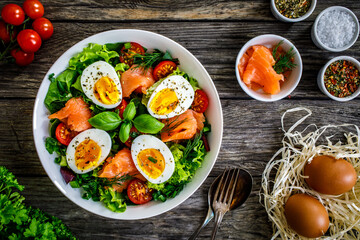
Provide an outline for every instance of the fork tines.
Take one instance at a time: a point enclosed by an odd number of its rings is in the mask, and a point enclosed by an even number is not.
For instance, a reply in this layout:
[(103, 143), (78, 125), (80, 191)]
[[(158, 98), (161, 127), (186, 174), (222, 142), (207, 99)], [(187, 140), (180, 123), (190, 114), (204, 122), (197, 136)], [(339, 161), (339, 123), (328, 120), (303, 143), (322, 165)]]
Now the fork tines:
[[(214, 202), (222, 203), (227, 205), (227, 210), (229, 210), (231, 204), (233, 199), (234, 192), (236, 188), (238, 181), (240, 170), (239, 168), (234, 168), (232, 169), (225, 169), (218, 184), (215, 194), (214, 198)], [(220, 195), (218, 199), (218, 197), (220, 191)]]

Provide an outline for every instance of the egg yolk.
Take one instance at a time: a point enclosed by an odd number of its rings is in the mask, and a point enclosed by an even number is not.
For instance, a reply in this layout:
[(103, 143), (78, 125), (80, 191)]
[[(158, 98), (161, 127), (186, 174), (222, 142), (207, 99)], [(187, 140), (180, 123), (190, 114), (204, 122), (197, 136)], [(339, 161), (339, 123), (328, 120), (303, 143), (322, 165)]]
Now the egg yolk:
[(141, 150), (137, 157), (137, 160), (138, 164), (144, 173), (149, 177), (153, 179), (155, 179), (159, 177), (163, 172), (165, 168), (165, 160), (163, 156), (159, 150), (152, 148)]
[(179, 100), (174, 90), (169, 88), (166, 88), (159, 91), (152, 100), (149, 106), (152, 111), (156, 114), (161, 115), (165, 115), (170, 113), (175, 110), (179, 103)]
[(91, 168), (89, 167), (95, 166), (100, 158), (101, 154), (101, 147), (94, 141), (90, 139), (86, 139), (77, 146), (75, 152), (75, 163), (77, 168), (81, 170), (85, 170)]
[(101, 78), (95, 83), (94, 88), (94, 94), (97, 99), (102, 103), (108, 105), (117, 103), (119, 100), (119, 93), (116, 85), (112, 79), (106, 76)]

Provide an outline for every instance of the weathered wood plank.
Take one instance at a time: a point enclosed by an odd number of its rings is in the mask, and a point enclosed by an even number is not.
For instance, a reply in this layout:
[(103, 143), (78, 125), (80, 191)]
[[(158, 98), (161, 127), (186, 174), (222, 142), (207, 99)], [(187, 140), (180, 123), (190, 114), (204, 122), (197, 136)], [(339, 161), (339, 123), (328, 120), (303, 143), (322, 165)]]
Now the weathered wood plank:
[[(45, 16), (50, 19), (56, 21), (71, 21), (75, 22), (82, 21), (109, 21), (113, 22), (124, 21), (149, 21), (154, 20), (169, 21), (188, 20), (186, 21), (197, 20), (216, 20), (214, 21), (225, 20), (254, 21), (276, 21), (270, 10), (270, 1), (265, 0), (243, 1), (239, 0), (235, 1), (219, 0), (194, 1), (188, 0), (182, 1), (160, 0), (109, 0), (105, 1), (85, 0), (80, 1), (52, 0), (42, 0), (45, 10)], [(338, 4), (337, 1), (318, 1), (317, 6), (314, 12), (306, 21), (313, 21), (320, 11), (329, 6)], [(340, 4), (343, 6), (348, 7), (357, 12), (360, 8), (356, 0), (349, 0)], [(11, 0), (2, 0), (3, 4), (15, 2)]]
[[(59, 192), (47, 177), (19, 177), (19, 182), (25, 185), (26, 187), (23, 193), (26, 198), (26, 203), (44, 210), (62, 219), (79, 239), (103, 239), (111, 237), (115, 239), (129, 239), (135, 237), (154, 240), (159, 239), (187, 239), (202, 221), (205, 216), (207, 208), (207, 202), (206, 198), (208, 189), (214, 178), (222, 172), (220, 170), (214, 171), (197, 192), (181, 205), (170, 211), (161, 215), (147, 219), (142, 220), (140, 225), (138, 220), (134, 221), (122, 221), (103, 218), (88, 212), (77, 206)], [(260, 177), (255, 177), (253, 190), (247, 202), (240, 208), (226, 215), (218, 234), (218, 239), (230, 238), (233, 239), (269, 239), (271, 236), (271, 227), (268, 223), (266, 212), (259, 202), (259, 187)], [(199, 239), (209, 239), (212, 229), (213, 221), (200, 234)]]
[[(99, 32), (113, 29), (130, 28), (149, 30), (162, 34), (178, 42), (194, 54), (203, 64), (213, 79), (221, 98), (243, 98), (250, 99), (240, 87), (235, 77), (235, 60), (239, 50), (248, 40), (262, 33), (274, 33), (285, 37), (293, 41), (302, 55), (303, 65), (303, 78), (291, 96), (298, 98), (328, 98), (319, 91), (316, 82), (317, 73), (330, 58), (339, 55), (318, 49), (311, 41), (310, 34), (311, 23), (306, 22), (293, 25), (278, 22), (275, 29), (273, 23), (267, 22), (262, 23), (254, 22), (235, 22), (211, 23), (205, 22), (189, 23), (180, 31), (173, 31), (178, 27), (178, 23), (170, 23), (132, 23), (128, 24), (120, 23), (109, 24), (101, 23), (83, 23), (79, 24), (55, 23), (55, 35), (44, 44), (41, 50), (37, 53), (34, 63), (27, 67), (21, 67), (10, 65), (0, 67), (0, 98), (34, 98), (45, 74), (59, 56), (75, 43), (89, 36)], [(360, 58), (360, 42), (358, 41), (352, 48), (342, 54)]]

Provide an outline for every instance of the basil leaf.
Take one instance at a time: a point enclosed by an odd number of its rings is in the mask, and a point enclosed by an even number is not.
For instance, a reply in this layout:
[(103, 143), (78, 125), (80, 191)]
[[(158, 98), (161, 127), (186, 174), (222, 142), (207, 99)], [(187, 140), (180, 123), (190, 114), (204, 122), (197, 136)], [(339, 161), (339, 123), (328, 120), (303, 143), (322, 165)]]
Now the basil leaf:
[(164, 126), (164, 124), (148, 114), (141, 114), (133, 120), (134, 125), (137, 130), (143, 133), (155, 134), (159, 132)]
[(125, 143), (129, 138), (130, 132), (131, 126), (132, 128), (132, 123), (130, 122), (126, 122), (122, 124), (120, 128), (119, 135), (119, 139), (120, 137), (121, 142)]
[(114, 113), (116, 112), (112, 112), (106, 111), (108, 112), (103, 112), (96, 115), (88, 120), (88, 122), (94, 127), (103, 130), (108, 131), (116, 129), (120, 124), (121, 123), (121, 119), (118, 114)]
[(123, 113), (123, 118), (126, 120), (131, 120), (135, 117), (136, 113), (136, 108), (134, 102), (130, 102), (126, 107)]

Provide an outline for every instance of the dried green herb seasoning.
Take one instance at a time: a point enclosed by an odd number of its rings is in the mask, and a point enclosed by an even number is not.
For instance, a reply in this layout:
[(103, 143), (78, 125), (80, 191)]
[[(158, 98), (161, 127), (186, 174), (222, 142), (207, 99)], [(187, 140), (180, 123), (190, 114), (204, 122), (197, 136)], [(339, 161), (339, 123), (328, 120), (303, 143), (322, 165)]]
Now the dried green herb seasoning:
[(345, 60), (340, 60), (334, 62), (328, 66), (325, 72), (324, 79), (325, 86), (328, 92), (334, 96), (342, 98), (349, 96), (355, 92), (358, 88), (360, 84), (359, 70), (355, 66), (352, 62)]
[(278, 10), (281, 14), (287, 18), (293, 19), (298, 18), (302, 16), (307, 13), (309, 9), (311, 4), (311, 0), (275, 0), (275, 5)]

